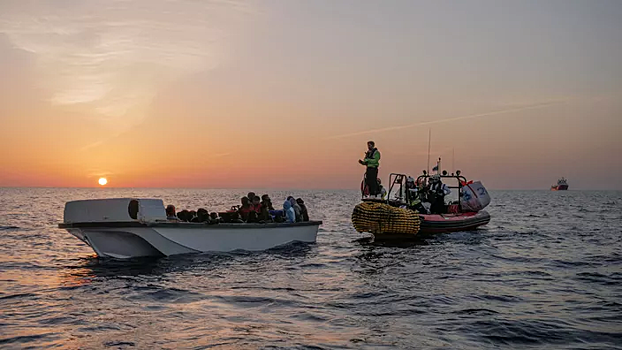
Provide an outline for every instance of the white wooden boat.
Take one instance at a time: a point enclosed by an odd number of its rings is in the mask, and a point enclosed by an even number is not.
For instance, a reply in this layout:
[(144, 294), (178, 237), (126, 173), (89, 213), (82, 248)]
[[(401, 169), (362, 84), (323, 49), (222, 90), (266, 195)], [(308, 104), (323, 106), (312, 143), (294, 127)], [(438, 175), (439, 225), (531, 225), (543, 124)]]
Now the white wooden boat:
[(161, 199), (117, 198), (73, 201), (65, 203), (64, 222), (58, 225), (87, 244), (101, 257), (126, 258), (149, 256), (165, 256), (188, 253), (209, 252), (228, 252), (238, 250), (259, 251), (295, 242), (315, 242), (321, 221), (314, 221), (295, 223), (223, 223), (212, 225), (201, 223), (173, 222), (167, 220), (164, 205)]

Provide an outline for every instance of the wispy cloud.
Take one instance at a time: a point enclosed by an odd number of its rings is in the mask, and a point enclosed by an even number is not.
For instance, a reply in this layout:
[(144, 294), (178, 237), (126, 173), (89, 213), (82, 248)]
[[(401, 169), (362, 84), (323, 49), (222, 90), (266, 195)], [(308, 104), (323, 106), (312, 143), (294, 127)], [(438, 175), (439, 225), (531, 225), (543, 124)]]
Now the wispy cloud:
[(380, 133), (390, 131), (400, 130), (410, 128), (421, 126), (430, 125), (462, 120), (473, 119), (491, 116), (506, 114), (529, 110), (540, 109), (567, 102), (567, 100), (558, 100), (560, 101), (555, 101), (520, 107), (501, 110), (483, 113), (467, 115), (458, 117), (435, 120), (419, 122), (410, 124), (373, 129), (362, 131), (338, 135), (331, 136), (325, 139), (327, 140), (331, 140), (363, 135)]
[[(228, 48), (227, 37), (242, 27), (254, 10), (247, 1), (220, 0), (192, 1), (188, 0), (162, 1), (139, 0), (135, 1), (93, 0), (95, 1), (41, 2), (22, 1), (0, 11), (0, 33), (5, 33), (14, 45), (36, 55), (40, 86), (48, 93), (50, 103), (57, 105), (74, 105), (102, 116), (111, 129), (122, 132), (144, 120), (149, 105), (160, 88), (168, 82), (181, 76), (215, 68), (225, 59)], [(107, 141), (101, 140), (85, 147), (90, 148)]]

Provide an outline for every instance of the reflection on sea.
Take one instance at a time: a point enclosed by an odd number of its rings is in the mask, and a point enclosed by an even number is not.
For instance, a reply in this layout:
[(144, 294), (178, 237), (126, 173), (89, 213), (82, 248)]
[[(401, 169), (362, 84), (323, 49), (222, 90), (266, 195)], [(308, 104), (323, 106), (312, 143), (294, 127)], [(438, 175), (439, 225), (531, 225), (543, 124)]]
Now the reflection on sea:
[[(620, 339), (619, 323), (622, 276), (622, 257), (619, 252), (622, 192), (493, 192), (492, 222), (482, 230), (434, 236), (410, 242), (373, 242), (354, 231), (350, 222), (351, 209), (358, 201), (357, 191), (301, 192), (313, 216), (324, 221), (315, 244), (295, 244), (264, 252), (221, 254), (196, 254), (125, 261), (96, 258), (89, 247), (57, 227), (65, 200), (101, 196), (101, 191), (65, 189), (2, 189), (4, 204), (0, 209), (0, 306), (2, 310), (0, 348), (51, 347), (80, 348), (315, 348), (496, 348), (536, 346), (547, 348), (615, 348)], [(131, 190), (106, 190), (106, 197), (157, 197), (181, 207), (209, 207), (247, 192), (198, 190)], [(38, 213), (36, 221), (25, 209)]]

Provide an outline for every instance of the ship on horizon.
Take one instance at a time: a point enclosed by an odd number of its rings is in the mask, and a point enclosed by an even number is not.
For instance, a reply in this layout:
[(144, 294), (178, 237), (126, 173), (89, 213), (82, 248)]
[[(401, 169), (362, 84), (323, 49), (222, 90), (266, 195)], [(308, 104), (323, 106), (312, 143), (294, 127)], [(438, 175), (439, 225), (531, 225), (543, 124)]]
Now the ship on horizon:
[(567, 180), (563, 177), (557, 181), (557, 185), (555, 185), (551, 186), (551, 191), (557, 191), (564, 190), (568, 190), (569, 185), (568, 187)]

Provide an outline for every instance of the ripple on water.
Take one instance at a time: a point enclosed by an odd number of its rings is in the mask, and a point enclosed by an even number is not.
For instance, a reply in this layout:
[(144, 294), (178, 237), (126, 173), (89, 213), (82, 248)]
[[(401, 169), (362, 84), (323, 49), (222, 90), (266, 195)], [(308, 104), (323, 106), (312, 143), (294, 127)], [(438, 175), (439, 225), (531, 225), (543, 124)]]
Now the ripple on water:
[[(292, 195), (303, 197), (313, 215), (325, 221), (316, 244), (291, 245), (264, 252), (238, 252), (231, 254), (204, 254), (124, 261), (94, 258), (92, 250), (65, 232), (52, 226), (61, 218), (65, 200), (102, 197), (157, 197), (180, 208), (219, 208), (238, 201), (248, 190), (70, 189), (0, 189), (4, 204), (0, 209), (0, 323), (2, 348), (325, 348), (377, 349), (382, 348), (556, 348), (593, 349), (620, 348), (622, 331), (622, 259), (621, 246), (622, 192), (589, 192), (571, 191), (560, 196), (548, 191), (493, 191), (492, 221), (485, 229), (434, 236), (410, 242), (375, 242), (356, 232), (350, 223), (351, 208), (359, 201), (356, 191), (269, 192), (274, 199)], [(37, 223), (29, 219), (33, 210), (41, 215)]]

